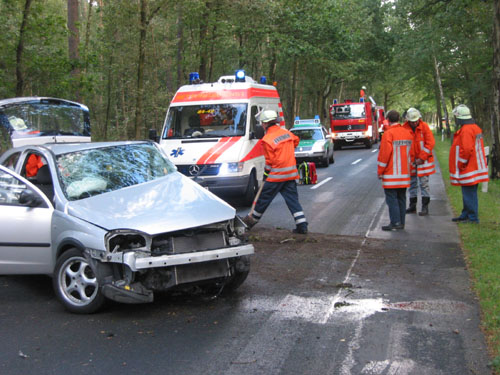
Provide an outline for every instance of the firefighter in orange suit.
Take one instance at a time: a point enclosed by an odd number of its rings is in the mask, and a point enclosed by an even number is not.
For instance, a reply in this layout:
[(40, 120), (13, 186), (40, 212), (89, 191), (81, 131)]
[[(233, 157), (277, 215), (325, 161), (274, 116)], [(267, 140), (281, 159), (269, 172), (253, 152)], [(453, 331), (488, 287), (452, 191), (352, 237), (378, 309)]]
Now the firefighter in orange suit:
[(411, 167), (411, 177), (409, 193), (409, 206), (405, 213), (416, 213), (416, 209), (418, 200), (418, 194), (419, 186), (422, 199), (422, 208), (418, 215), (423, 216), (428, 215), (428, 206), (430, 201), (429, 182), (429, 176), (435, 173), (435, 167), (433, 155), (433, 149), (435, 144), (435, 140), (431, 130), (427, 123), (422, 121), (420, 112), (414, 108), (409, 108), (406, 113), (406, 121), (403, 126), (410, 131), (413, 136)]
[(403, 229), (405, 225), (406, 203), (406, 190), (410, 185), (410, 175), (411, 147), (413, 136), (408, 129), (404, 128), (399, 122), (400, 115), (396, 110), (390, 110), (387, 116), (390, 125), (382, 138), (378, 158), (378, 178), (381, 179), (389, 211), (390, 223), (381, 228), (385, 231), (392, 231)]
[(476, 125), (467, 106), (461, 104), (453, 110), (456, 124), (460, 127), (454, 135), (449, 157), (449, 167), (451, 184), (462, 188), (463, 205), (463, 209), (460, 216), (453, 218), (452, 221), (457, 222), (462, 222), (479, 223), (477, 190), (479, 182), (488, 182), (488, 167), (484, 149), (484, 145), (482, 132), (478, 125)]
[(260, 219), (267, 208), (277, 194), (281, 193), (294, 219), (296, 227), (293, 231), (296, 233), (307, 234), (308, 230), (308, 224), (298, 198), (297, 186), (296, 182), (299, 178), (294, 151), (299, 143), (299, 138), (288, 130), (281, 128), (278, 124), (278, 116), (276, 112), (271, 110), (265, 110), (260, 114), (259, 119), (263, 126), (266, 133), (262, 140), (263, 149), (265, 158), (265, 179), (263, 188), (258, 200), (252, 213), (244, 218), (245, 224), (250, 228), (254, 226)]

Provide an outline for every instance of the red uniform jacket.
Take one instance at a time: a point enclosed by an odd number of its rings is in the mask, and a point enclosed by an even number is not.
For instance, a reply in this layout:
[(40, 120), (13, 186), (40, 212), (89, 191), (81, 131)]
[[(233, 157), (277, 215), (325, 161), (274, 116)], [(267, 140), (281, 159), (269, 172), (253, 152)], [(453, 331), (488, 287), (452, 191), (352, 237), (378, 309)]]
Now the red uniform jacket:
[[(417, 175), (418, 177), (427, 176), (435, 173), (435, 165), (432, 151), (434, 147), (435, 143), (434, 137), (430, 128), (427, 123), (420, 120), (418, 126), (413, 130), (409, 123), (405, 122), (403, 126), (410, 131), (413, 136), (411, 159), (411, 171), (410, 169), (411, 176)], [(415, 162), (417, 158), (423, 160), (423, 164), (417, 166)]]
[(485, 155), (482, 131), (476, 124), (464, 124), (454, 135), (453, 142), (450, 150), (449, 159), (449, 167), (451, 184), (457, 186), (462, 186), (475, 185), (481, 182), (486, 182), (489, 180), (488, 175), (488, 168)]
[(287, 130), (275, 125), (268, 128), (266, 134), (262, 140), (266, 164), (265, 169), (268, 174), (266, 181), (273, 182), (280, 182), (298, 179), (299, 176), (296, 164), (295, 153), (295, 149), (298, 145), (300, 140), (297, 136)]
[(391, 126), (384, 133), (379, 150), (378, 161), (378, 176), (382, 176), (382, 184), (383, 188), (406, 188), (410, 186), (410, 154), (413, 135), (399, 123)]

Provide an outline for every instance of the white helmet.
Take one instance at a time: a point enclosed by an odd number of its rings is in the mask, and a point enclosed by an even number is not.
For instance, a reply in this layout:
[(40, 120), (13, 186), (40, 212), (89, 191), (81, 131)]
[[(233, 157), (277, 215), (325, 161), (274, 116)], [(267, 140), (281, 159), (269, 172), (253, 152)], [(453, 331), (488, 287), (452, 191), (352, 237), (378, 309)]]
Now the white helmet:
[(462, 120), (471, 119), (472, 117), (470, 111), (470, 109), (465, 105), (464, 104), (460, 104), (460, 105), (453, 109), (453, 115), (458, 119), (464, 119)]
[(260, 114), (259, 119), (262, 123), (265, 123), (277, 120), (278, 116), (279, 115), (275, 112), (277, 111), (269, 110), (265, 110)]
[(406, 114), (406, 119), (411, 122), (415, 122), (419, 120), (421, 117), (421, 116), (420, 112), (416, 109), (412, 107), (413, 108), (409, 108)]

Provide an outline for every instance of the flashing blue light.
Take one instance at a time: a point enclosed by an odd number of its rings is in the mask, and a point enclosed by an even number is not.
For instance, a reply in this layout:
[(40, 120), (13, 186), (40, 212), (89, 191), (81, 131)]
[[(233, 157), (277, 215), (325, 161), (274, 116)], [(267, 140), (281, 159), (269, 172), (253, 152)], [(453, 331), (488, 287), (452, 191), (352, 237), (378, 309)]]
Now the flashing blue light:
[(297, 116), (295, 118), (296, 122), (298, 120), (300, 120), (300, 118), (301, 117)]
[(196, 82), (194, 81), (199, 81), (200, 77), (198, 72), (191, 72), (189, 75), (189, 80), (190, 84), (192, 84)]
[(363, 103), (364, 102), (364, 98), (360, 98), (360, 103)]
[(334, 99), (333, 102), (333, 104), (337, 104), (338, 103), (338, 99)]
[(244, 70), (237, 70), (235, 73), (235, 82), (245, 82), (245, 78), (246, 74)]
[(315, 115), (314, 119), (320, 119), (319, 115)]
[(266, 84), (267, 82), (267, 78), (265, 76), (261, 76), (260, 79), (260, 83), (262, 84)]

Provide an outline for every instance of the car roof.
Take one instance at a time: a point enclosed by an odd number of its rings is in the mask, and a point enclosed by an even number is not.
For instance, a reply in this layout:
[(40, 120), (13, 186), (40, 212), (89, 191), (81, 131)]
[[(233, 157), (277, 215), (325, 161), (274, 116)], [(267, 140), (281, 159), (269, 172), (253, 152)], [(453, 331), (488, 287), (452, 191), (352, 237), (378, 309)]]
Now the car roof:
[(67, 154), (65, 153), (76, 152), (86, 150), (102, 148), (107, 147), (111, 147), (123, 145), (144, 144), (153, 144), (153, 141), (116, 141), (112, 142), (86, 142), (64, 143), (49, 143), (38, 145), (27, 145), (15, 148), (9, 150), (10, 153), (22, 151), (26, 149), (47, 149), (56, 155)]
[(67, 104), (77, 106), (89, 110), (86, 106), (80, 103), (75, 102), (63, 99), (56, 98), (50, 97), (13, 97), (15, 98), (1, 99), (0, 102), (0, 108), (16, 104), (29, 103), (35, 103), (48, 102), (54, 104)]

